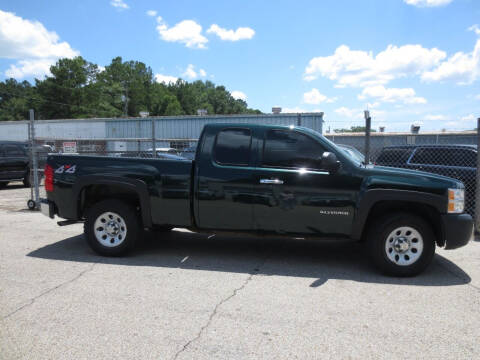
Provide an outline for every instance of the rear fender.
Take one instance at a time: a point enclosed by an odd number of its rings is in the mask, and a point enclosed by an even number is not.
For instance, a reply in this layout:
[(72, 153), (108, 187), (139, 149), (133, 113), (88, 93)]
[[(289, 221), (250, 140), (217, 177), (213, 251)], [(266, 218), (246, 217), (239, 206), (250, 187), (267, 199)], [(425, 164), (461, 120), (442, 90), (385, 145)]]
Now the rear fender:
[(77, 211), (76, 218), (80, 218), (80, 197), (82, 190), (91, 185), (113, 185), (124, 188), (128, 191), (135, 193), (138, 197), (140, 204), (140, 208), (143, 224), (146, 227), (151, 227), (152, 225), (151, 207), (150, 206), (148, 189), (146, 183), (140, 180), (121, 177), (94, 175), (83, 176), (76, 181), (72, 189), (73, 197), (79, 204), (76, 210)]

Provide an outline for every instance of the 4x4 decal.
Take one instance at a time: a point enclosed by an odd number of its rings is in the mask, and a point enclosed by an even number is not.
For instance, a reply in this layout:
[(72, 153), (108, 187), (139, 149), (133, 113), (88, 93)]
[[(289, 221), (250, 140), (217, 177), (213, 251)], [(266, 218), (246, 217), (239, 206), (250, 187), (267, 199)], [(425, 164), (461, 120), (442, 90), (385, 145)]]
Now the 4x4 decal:
[(76, 172), (76, 165), (63, 165), (61, 166), (55, 170), (55, 173), (59, 174), (66, 173), (72, 174)]

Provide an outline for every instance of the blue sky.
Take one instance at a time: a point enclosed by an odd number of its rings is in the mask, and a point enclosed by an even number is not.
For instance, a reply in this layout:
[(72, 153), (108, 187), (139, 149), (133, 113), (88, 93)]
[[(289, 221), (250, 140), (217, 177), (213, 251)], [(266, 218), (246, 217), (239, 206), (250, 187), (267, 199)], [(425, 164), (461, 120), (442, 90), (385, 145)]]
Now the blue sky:
[(206, 79), (224, 85), (238, 97), (245, 97), (250, 107), (270, 112), (272, 106), (280, 106), (286, 111), (325, 111), (326, 127), (337, 128), (363, 124), (363, 110), (368, 106), (373, 116), (373, 126), (385, 125), (387, 131), (407, 131), (412, 123), (420, 123), (423, 130), (458, 130), (475, 128), (480, 111), (480, 0), (406, 0), (240, 1), (150, 1), (118, 0), (46, 1), (0, 0), (0, 79), (14, 76), (17, 80), (41, 78), (48, 72), (48, 67), (60, 57), (80, 55), (92, 62), (105, 66), (116, 56), (144, 62), (150, 66), (160, 82), (180, 77), (187, 80)]

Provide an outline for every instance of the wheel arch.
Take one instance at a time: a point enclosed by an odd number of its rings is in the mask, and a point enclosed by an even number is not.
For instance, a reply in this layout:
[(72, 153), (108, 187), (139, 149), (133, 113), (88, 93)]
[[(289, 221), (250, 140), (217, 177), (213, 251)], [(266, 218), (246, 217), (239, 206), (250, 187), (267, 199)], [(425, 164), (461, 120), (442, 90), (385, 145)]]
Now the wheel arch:
[(73, 186), (73, 196), (77, 203), (77, 218), (83, 217), (86, 209), (96, 203), (109, 198), (119, 199), (139, 206), (142, 220), (143, 226), (148, 227), (152, 227), (152, 221), (148, 190), (147, 186), (143, 181), (135, 179), (120, 178), (111, 176), (97, 176), (85, 176), (79, 179)]
[(446, 200), (443, 196), (415, 191), (395, 190), (370, 190), (361, 201), (358, 208), (359, 212), (355, 219), (352, 234), (353, 239), (364, 240), (368, 230), (375, 220), (388, 213), (403, 212), (413, 214), (423, 218), (431, 227), (435, 237), (438, 246), (445, 246), (445, 237), (440, 214), (445, 212), (446, 206)]

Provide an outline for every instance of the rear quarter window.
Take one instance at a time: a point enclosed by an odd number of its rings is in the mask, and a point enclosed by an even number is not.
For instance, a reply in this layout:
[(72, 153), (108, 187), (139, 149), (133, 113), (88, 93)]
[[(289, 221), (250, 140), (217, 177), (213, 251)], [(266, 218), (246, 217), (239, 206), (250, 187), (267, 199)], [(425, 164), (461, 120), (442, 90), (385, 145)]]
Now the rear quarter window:
[(408, 159), (411, 155), (412, 149), (401, 149), (403, 148), (395, 149), (391, 148), (389, 149), (383, 149), (376, 161), (376, 163), (381, 164), (402, 165), (406, 164)]
[(3, 145), (3, 150), (4, 156), (23, 156), (26, 154), (25, 153), (22, 147), (18, 145)]
[(223, 165), (248, 166), (250, 161), (251, 135), (250, 129), (238, 128), (222, 129), (217, 135), (214, 150), (214, 158), (217, 163)]
[(476, 153), (472, 150), (452, 147), (450, 148), (418, 148), (410, 162), (413, 164), (432, 165), (466, 167), (476, 167)]

